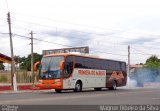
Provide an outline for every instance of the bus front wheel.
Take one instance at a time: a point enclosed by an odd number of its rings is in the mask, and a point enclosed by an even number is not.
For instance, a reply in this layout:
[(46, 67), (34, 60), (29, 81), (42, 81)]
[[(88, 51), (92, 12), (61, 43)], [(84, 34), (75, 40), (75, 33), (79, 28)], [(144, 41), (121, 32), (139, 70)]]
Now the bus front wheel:
[(60, 89), (56, 89), (54, 90), (58, 93), (61, 93), (62, 90)]
[(79, 81), (77, 82), (76, 83), (74, 91), (77, 92), (81, 92), (82, 90), (82, 83)]

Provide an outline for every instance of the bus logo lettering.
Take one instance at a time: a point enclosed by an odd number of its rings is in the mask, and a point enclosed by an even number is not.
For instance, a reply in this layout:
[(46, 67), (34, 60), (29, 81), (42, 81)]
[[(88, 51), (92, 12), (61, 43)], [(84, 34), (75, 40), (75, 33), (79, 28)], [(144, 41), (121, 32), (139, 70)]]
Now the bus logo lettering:
[(79, 69), (78, 72), (79, 75), (84, 76), (105, 76), (106, 75), (106, 71), (99, 70), (95, 70), (85, 69)]

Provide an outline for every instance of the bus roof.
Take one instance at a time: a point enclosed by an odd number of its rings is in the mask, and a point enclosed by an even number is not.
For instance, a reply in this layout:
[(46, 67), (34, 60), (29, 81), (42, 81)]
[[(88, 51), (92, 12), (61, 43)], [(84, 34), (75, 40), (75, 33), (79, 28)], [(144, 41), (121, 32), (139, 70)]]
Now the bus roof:
[(44, 57), (58, 56), (77, 56), (84, 57), (97, 59), (106, 60), (114, 61), (119, 62), (124, 62), (127, 63), (125, 61), (121, 61), (117, 60), (107, 59), (99, 57), (93, 56), (94, 55), (83, 54), (79, 54), (65, 53), (60, 53), (58, 54), (54, 54), (44, 55)]

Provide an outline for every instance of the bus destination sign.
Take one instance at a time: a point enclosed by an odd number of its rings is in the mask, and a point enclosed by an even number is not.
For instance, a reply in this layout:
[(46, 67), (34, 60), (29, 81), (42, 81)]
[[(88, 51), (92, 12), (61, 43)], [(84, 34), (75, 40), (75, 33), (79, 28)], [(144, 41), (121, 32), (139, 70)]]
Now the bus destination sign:
[(76, 52), (85, 53), (89, 54), (89, 47), (87, 46), (85, 47), (79, 47), (69, 48), (55, 49), (47, 50), (43, 50), (42, 53), (43, 55), (54, 54), (61, 53), (65, 53)]

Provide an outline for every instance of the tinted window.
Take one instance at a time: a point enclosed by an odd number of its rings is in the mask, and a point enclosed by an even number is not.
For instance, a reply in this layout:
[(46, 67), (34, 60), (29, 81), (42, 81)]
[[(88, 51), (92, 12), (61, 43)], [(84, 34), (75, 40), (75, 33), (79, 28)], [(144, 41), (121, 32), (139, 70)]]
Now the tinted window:
[(121, 69), (122, 71), (126, 71), (126, 63), (121, 63)]
[(119, 70), (125, 71), (126, 67), (124, 62), (115, 61), (109, 60), (97, 59), (84, 57), (80, 57), (76, 56), (75, 59), (76, 63), (75, 64), (75, 68), (79, 68), (94, 69), (106, 70), (113, 71), (121, 71)]

